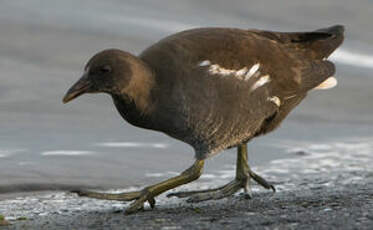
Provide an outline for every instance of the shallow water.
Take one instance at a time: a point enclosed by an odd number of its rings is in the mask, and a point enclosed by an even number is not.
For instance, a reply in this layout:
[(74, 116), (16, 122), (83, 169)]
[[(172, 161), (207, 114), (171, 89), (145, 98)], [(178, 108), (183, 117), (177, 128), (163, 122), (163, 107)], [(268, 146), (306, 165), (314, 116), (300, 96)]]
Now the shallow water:
[[(271, 179), (290, 178), (294, 175), (312, 175), (317, 166), (331, 171), (335, 166), (359, 160), (354, 167), (367, 171), (373, 163), (371, 144), (373, 139), (372, 125), (373, 95), (372, 89), (373, 54), (371, 25), (373, 4), (368, 1), (314, 1), (306, 3), (263, 1), (256, 4), (245, 1), (192, 1), (104, 1), (48, 1), (24, 0), (0, 2), (0, 67), (2, 71), (0, 89), (0, 191), (5, 192), (42, 188), (66, 188), (72, 185), (122, 188), (147, 184), (173, 175), (189, 166), (193, 161), (193, 152), (191, 148), (162, 134), (133, 127), (123, 121), (115, 110), (109, 97), (101, 95), (86, 95), (66, 106), (61, 103), (62, 96), (71, 84), (79, 78), (84, 64), (94, 53), (105, 48), (114, 47), (138, 53), (149, 45), (167, 35), (185, 29), (201, 26), (229, 26), (245, 28), (262, 28), (276, 30), (311, 30), (334, 24), (345, 24), (347, 28), (346, 43), (330, 58), (336, 62), (339, 85), (334, 90), (313, 92), (289, 117), (278, 131), (254, 141), (249, 146), (250, 162)], [(202, 180), (213, 181), (220, 177), (230, 177), (235, 159), (235, 151), (229, 150), (208, 161), (206, 173)], [(314, 158), (293, 154), (297, 148), (307, 153), (315, 150), (319, 158), (325, 154), (325, 161), (318, 161), (314, 168), (305, 170), (305, 165)], [(267, 171), (277, 166), (284, 171)], [(326, 151), (318, 153), (317, 146)]]

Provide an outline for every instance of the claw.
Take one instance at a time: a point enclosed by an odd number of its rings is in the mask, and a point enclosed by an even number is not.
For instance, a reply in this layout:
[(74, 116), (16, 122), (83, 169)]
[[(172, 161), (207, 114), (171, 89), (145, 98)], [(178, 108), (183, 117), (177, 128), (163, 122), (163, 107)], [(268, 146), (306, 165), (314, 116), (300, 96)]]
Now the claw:
[(137, 200), (135, 202), (130, 205), (131, 206), (127, 208), (124, 213), (126, 214), (124, 215), (129, 215), (135, 213), (139, 211), (144, 211), (144, 202)]
[(270, 185), (270, 190), (271, 188), (274, 193), (276, 192), (276, 191), (275, 187), (272, 185)]
[(155, 205), (156, 202), (151, 192), (146, 188), (142, 190), (141, 193), (140, 197), (139, 197), (125, 210), (125, 214), (127, 215), (132, 214), (139, 211), (143, 211), (144, 209), (144, 203), (147, 201), (152, 209), (156, 206)]
[(152, 196), (149, 200), (148, 198), (148, 203), (149, 203), (151, 208), (154, 209), (156, 202), (154, 198)]
[(245, 186), (244, 187), (244, 195), (245, 199), (252, 199), (252, 197), (253, 197), (251, 188), (250, 183), (251, 182), (247, 181)]
[(170, 198), (174, 196), (177, 196), (176, 193), (170, 193), (165, 196), (168, 198)]

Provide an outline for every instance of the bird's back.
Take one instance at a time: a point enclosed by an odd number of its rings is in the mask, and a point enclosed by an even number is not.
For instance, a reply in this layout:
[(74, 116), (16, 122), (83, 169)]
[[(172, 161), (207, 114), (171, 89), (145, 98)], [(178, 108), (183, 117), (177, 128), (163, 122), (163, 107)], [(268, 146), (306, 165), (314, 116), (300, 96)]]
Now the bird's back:
[(196, 150), (197, 158), (204, 158), (225, 148), (247, 141), (253, 137), (270, 131), (277, 127), (286, 116), (305, 96), (307, 91), (317, 86), (334, 74), (334, 66), (331, 62), (324, 60), (343, 40), (341, 28), (337, 27), (306, 33), (283, 33), (264, 31), (221, 28), (206, 28), (184, 31), (168, 37), (155, 44), (143, 52), (140, 57), (154, 70), (157, 85), (153, 93), (157, 105), (156, 118), (159, 123), (155, 128), (192, 145)]

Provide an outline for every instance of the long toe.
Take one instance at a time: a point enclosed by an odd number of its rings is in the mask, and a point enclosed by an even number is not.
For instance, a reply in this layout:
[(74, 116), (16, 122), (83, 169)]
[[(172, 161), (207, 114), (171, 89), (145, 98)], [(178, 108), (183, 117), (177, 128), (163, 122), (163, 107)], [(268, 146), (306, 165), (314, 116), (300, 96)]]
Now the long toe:
[(276, 192), (276, 190), (274, 186), (270, 183), (265, 180), (265, 179), (254, 172), (250, 170), (249, 173), (251, 178), (258, 183), (258, 184), (267, 189), (270, 189), (274, 192)]
[(216, 200), (225, 198), (231, 196), (243, 187), (238, 183), (233, 186), (228, 186), (219, 190), (211, 192), (203, 193), (196, 194), (191, 196), (187, 201), (187, 202), (192, 203), (200, 202), (210, 200)]
[(214, 188), (216, 189), (211, 189), (196, 191), (187, 191), (171, 193), (167, 194), (167, 196), (168, 198), (173, 197), (183, 198), (195, 195), (195, 194), (208, 193), (219, 190), (221, 188)]
[(221, 187), (213, 189), (198, 191), (181, 192), (168, 194), (168, 197), (175, 196), (180, 198), (187, 197), (191, 197), (186, 201), (192, 203), (205, 201), (210, 200), (215, 200), (224, 198), (232, 195), (245, 186), (243, 182), (239, 180), (236, 179)]
[(131, 192), (114, 194), (110, 193), (103, 193), (91, 191), (79, 190), (75, 190), (70, 192), (75, 193), (79, 196), (84, 197), (86, 197), (98, 199), (109, 200), (126, 201), (130, 201), (136, 199), (140, 196), (140, 192)]

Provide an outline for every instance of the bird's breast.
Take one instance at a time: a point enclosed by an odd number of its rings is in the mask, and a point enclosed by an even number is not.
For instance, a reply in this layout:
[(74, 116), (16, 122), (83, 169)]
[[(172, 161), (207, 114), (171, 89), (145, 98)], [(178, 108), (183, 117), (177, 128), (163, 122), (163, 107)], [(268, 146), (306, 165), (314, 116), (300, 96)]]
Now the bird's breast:
[(150, 129), (154, 129), (154, 123), (150, 118), (149, 116), (145, 114), (138, 110), (135, 103), (132, 100), (116, 96), (113, 96), (113, 101), (116, 108), (122, 117), (124, 119), (129, 123), (134, 126), (142, 128)]

